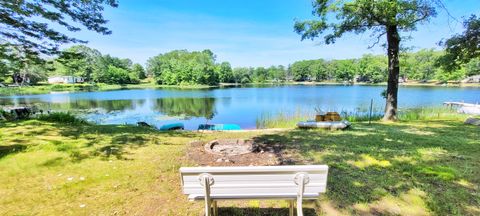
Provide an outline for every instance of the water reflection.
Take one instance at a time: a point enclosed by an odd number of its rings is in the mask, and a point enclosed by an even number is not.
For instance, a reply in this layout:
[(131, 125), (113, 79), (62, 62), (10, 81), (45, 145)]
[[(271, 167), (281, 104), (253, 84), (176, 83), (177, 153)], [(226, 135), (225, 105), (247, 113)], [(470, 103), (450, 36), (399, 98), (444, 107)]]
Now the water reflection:
[[(76, 113), (89, 120), (101, 124), (135, 124), (139, 121), (143, 121), (153, 125), (160, 126), (167, 123), (182, 122), (187, 129), (196, 129), (199, 124), (210, 123), (226, 123), (237, 124), (244, 128), (256, 128), (256, 119), (266, 114), (275, 115), (279, 112), (286, 113), (293, 113), (299, 111), (313, 112), (316, 107), (320, 108), (324, 111), (366, 112), (370, 106), (370, 100), (374, 100), (373, 108), (374, 112), (382, 112), (385, 99), (379, 94), (384, 90), (385, 86), (295, 86), (226, 88), (202, 90), (154, 89), (119, 90), (113, 91), (57, 93), (38, 95), (0, 96), (0, 106), (14, 106), (35, 105), (44, 110), (65, 111)], [(440, 106), (445, 101), (462, 101), (470, 103), (480, 102), (480, 88), (435, 88), (401, 87), (399, 94), (399, 109), (426, 106)]]
[(212, 119), (215, 114), (215, 98), (162, 98), (155, 100), (154, 109), (166, 115), (171, 116), (201, 117), (208, 119)]

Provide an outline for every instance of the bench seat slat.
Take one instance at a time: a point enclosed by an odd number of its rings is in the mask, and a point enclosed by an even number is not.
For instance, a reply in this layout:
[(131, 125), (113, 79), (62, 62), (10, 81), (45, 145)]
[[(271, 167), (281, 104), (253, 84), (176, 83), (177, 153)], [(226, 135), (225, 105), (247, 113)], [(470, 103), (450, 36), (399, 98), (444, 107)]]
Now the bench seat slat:
[[(291, 172), (287, 173), (271, 173), (259, 174), (245, 173), (247, 174), (240, 173), (228, 174), (214, 173), (210, 173), (214, 178), (216, 184), (229, 183), (246, 182), (259, 181), (277, 183), (282, 183), (291, 182), (295, 176), (295, 174)], [(315, 182), (321, 182), (325, 181), (326, 175), (325, 173), (308, 173), (310, 181)], [(187, 183), (188, 182), (198, 182), (198, 174), (183, 174), (183, 181)]]
[(184, 174), (191, 173), (205, 172), (206, 173), (244, 173), (261, 172), (259, 173), (268, 172), (311, 172), (328, 171), (328, 166), (324, 165), (299, 165), (297, 166), (261, 166), (227, 167), (181, 167), (180, 172)]

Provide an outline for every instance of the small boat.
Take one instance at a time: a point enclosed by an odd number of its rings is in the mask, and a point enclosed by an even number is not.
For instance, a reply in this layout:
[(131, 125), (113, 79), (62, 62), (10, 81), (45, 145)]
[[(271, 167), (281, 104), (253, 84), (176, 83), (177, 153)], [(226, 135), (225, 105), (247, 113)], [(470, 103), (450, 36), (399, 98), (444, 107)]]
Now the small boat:
[(182, 130), (184, 129), (184, 124), (182, 123), (173, 123), (169, 124), (166, 124), (161, 126), (159, 130), (162, 131), (180, 130)]
[(343, 129), (347, 128), (351, 126), (351, 123), (345, 120), (341, 121), (330, 121), (318, 122), (314, 121), (300, 122), (297, 123), (297, 127), (302, 128), (306, 128), (304, 129), (311, 128), (317, 128), (336, 129)]
[(229, 130), (241, 130), (241, 128), (239, 125), (235, 124), (200, 124), (198, 128), (198, 130), (212, 130), (216, 131)]

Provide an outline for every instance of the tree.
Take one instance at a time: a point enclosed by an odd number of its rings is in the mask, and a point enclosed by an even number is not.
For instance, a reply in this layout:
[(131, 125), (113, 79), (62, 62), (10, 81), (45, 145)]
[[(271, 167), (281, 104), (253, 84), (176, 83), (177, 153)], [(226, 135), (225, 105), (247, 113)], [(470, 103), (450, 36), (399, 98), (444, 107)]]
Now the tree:
[(76, 45), (78, 46), (73, 46), (62, 51), (59, 56), (55, 61), (61, 64), (63, 66), (58, 66), (55, 68), (57, 74), (75, 76), (79, 76), (83, 78), (87, 81), (92, 81), (94, 77), (102, 70), (101, 61), (102, 55), (98, 50), (82, 45)]
[[(0, 3), (0, 46), (12, 46), (21, 52), (21, 55), (16, 55), (16, 53), (0, 52), (0, 59), (10, 58), (14, 55), (23, 61), (30, 60), (38, 61), (41, 54), (48, 55), (57, 54), (59, 45), (72, 42), (75, 43), (79, 42), (84, 43), (86, 42), (67, 35), (63, 32), (75, 32), (80, 31), (82, 26), (89, 30), (104, 34), (110, 34), (111, 32), (105, 25), (107, 21), (102, 14), (105, 6), (117, 7), (117, 0), (97, 0), (93, 1), (77, 0), (65, 0), (61, 1), (53, 0), (2, 0)], [(62, 31), (53, 28), (58, 26), (66, 28)]]
[(132, 69), (132, 73), (136, 75), (137, 79), (140, 79), (141, 80), (146, 78), (146, 74), (144, 69), (143, 66), (137, 63), (135, 64), (133, 64)]
[(345, 1), (315, 0), (313, 4), (313, 14), (319, 17), (319, 20), (297, 21), (294, 27), (296, 32), (300, 34), (302, 39), (313, 39), (323, 34), (326, 44), (334, 43), (336, 39), (342, 37), (346, 32), (363, 33), (370, 30), (376, 37), (377, 41), (374, 45), (380, 41), (382, 36), (386, 35), (388, 63), (388, 83), (386, 95), (386, 102), (384, 120), (397, 120), (398, 85), (400, 68), (399, 67), (399, 54), (401, 37), (399, 32), (403, 32), (415, 30), (417, 24), (428, 21), (431, 17), (436, 15), (436, 8), (439, 0), (357, 0)]
[(325, 80), (328, 78), (328, 74), (326, 62), (322, 59), (318, 59), (313, 61), (309, 68), (311, 77), (314, 77), (316, 82)]
[(263, 67), (258, 67), (254, 69), (253, 76), (253, 81), (258, 83), (262, 83), (267, 81), (268, 79), (268, 70)]
[(331, 62), (335, 67), (335, 76), (338, 81), (345, 81), (352, 82), (356, 72), (358, 71), (354, 60), (335, 60)]
[(269, 79), (274, 80), (272, 81), (278, 82), (285, 81), (286, 79), (286, 71), (284, 66), (280, 65), (276, 66), (272, 66), (267, 69), (268, 71), (268, 75)]
[(147, 71), (154, 76), (155, 79), (158, 84), (171, 85), (194, 84), (211, 85), (215, 85), (219, 83), (219, 80), (216, 72), (215, 55), (209, 50), (189, 52), (186, 50), (175, 50), (170, 52), (152, 57), (147, 62)]
[(473, 15), (463, 23), (465, 30), (462, 34), (458, 34), (447, 40), (441, 43), (445, 48), (446, 53), (440, 58), (438, 63), (444, 68), (448, 71), (452, 71), (459, 68), (463, 64), (468, 63), (472, 59), (480, 57), (480, 18), (477, 18), (475, 15)]
[(238, 67), (233, 69), (233, 75), (235, 82), (235, 83), (239, 83), (244, 84), (252, 82), (253, 68), (242, 67)]
[(364, 55), (358, 62), (358, 80), (356, 81), (369, 82), (377, 83), (379, 82), (383, 82), (386, 80), (387, 68), (387, 61), (385, 57), (383, 56)]
[(117, 67), (113, 65), (108, 65), (106, 70), (105, 73), (102, 73), (101, 76), (97, 77), (98, 82), (100, 82), (110, 84), (133, 84), (138, 83), (138, 78), (133, 74), (129, 73), (129, 71), (124, 69), (124, 68)]
[(465, 66), (466, 72), (466, 76), (469, 76), (480, 75), (480, 58), (475, 58), (466, 63)]
[(217, 75), (219, 79), (219, 82), (226, 83), (230, 83), (234, 82), (233, 72), (231, 66), (229, 62), (222, 62), (221, 64), (217, 65), (216, 70)]
[(290, 70), (293, 76), (293, 79), (296, 81), (305, 81), (310, 79), (310, 74), (311, 76), (310, 69), (311, 61), (305, 60), (303, 61), (299, 61), (295, 62), (291, 65), (290, 66)]

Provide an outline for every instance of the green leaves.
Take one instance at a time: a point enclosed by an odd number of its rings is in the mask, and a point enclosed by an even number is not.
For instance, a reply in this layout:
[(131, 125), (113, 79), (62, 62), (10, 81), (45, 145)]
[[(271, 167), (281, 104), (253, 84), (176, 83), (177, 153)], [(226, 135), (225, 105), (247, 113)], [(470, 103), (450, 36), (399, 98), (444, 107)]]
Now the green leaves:
[(219, 83), (219, 79), (216, 72), (217, 67), (215, 63), (215, 55), (209, 50), (189, 52), (186, 50), (175, 50), (173, 51), (150, 58), (147, 63), (147, 71), (153, 75), (158, 84), (171, 85), (193, 84), (210, 85), (215, 85)]
[(319, 18), (315, 20), (296, 21), (294, 27), (295, 32), (301, 35), (301, 39), (314, 39), (323, 35), (326, 44), (334, 43), (336, 39), (342, 37), (344, 33), (351, 32), (358, 34), (369, 30), (373, 31), (374, 36), (381, 37), (385, 32), (385, 26), (397, 26), (400, 31), (409, 31), (414, 30), (417, 23), (428, 21), (428, 19), (436, 15), (436, 0), (354, 0), (350, 1), (334, 0), (315, 0), (313, 3), (313, 14)]
[(439, 59), (439, 64), (447, 70), (450, 71), (457, 69), (463, 64), (468, 63), (470, 60), (480, 56), (480, 18), (477, 18), (474, 14), (470, 18), (464, 21), (464, 26), (465, 30), (462, 34), (458, 34), (447, 40), (440, 43), (446, 48), (446, 54)]
[[(104, 34), (112, 34), (105, 26), (107, 21), (102, 14), (105, 6), (118, 7), (117, 0), (97, 0), (93, 1), (75, 0), (65, 0), (61, 1), (53, 0), (27, 0), (23, 1), (13, 0), (1, 0), (0, 5), (0, 39), (3, 45), (7, 43), (16, 48), (21, 53), (5, 53), (0, 56), (3, 59), (7, 55), (12, 55), (25, 60), (38, 60), (40, 54), (50, 55), (59, 53), (58, 48), (60, 44), (71, 43), (86, 42), (70, 36), (62, 32), (69, 31), (73, 32), (80, 31), (82, 26), (89, 30)], [(54, 25), (64, 27), (63, 31), (57, 27), (53, 28)]]

